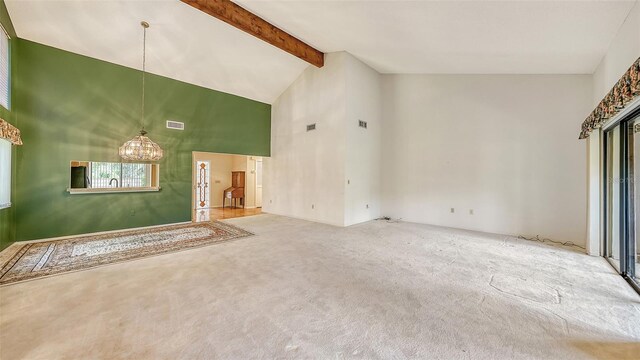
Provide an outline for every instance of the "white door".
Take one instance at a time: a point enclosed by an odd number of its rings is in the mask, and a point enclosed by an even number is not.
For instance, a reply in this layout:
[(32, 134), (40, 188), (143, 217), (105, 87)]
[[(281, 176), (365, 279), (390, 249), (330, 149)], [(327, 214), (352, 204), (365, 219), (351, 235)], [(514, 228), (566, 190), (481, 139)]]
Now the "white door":
[(256, 179), (255, 184), (256, 182), (255, 201), (256, 207), (262, 208), (262, 194), (263, 172), (263, 162), (261, 158), (260, 160), (256, 160), (255, 168), (256, 170)]

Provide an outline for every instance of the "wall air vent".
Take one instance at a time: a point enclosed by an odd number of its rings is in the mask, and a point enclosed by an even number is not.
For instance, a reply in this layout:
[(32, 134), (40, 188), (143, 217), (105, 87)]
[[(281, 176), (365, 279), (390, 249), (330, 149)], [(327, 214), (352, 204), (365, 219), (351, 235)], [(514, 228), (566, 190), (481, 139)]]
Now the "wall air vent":
[(180, 130), (184, 130), (184, 123), (175, 121), (169, 121), (171, 120), (167, 121), (166, 122), (166, 128), (171, 129)]
[(367, 122), (365, 121), (360, 120), (358, 121), (359, 123), (359, 127), (361, 127), (365, 129), (367, 129)]
[(307, 125), (306, 129), (308, 130), (306, 131), (311, 131), (316, 129), (316, 124), (315, 123)]

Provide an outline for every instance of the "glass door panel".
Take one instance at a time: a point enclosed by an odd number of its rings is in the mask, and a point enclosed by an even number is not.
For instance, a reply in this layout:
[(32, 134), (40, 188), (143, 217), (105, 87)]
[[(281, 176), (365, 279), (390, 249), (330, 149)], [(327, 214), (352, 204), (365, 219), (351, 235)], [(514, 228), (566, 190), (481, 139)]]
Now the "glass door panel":
[(603, 191), (604, 195), (604, 255), (620, 274), (626, 278), (639, 291), (638, 274), (640, 267), (640, 152), (640, 109), (614, 127), (606, 130), (603, 135), (604, 165), (605, 178)]
[(632, 164), (632, 168), (631, 172), (633, 180), (633, 192), (634, 228), (634, 233), (627, 243), (627, 255), (628, 263), (626, 271), (630, 278), (638, 280), (640, 275), (638, 273), (640, 270), (640, 116), (636, 116), (631, 122), (630, 151), (630, 164)]

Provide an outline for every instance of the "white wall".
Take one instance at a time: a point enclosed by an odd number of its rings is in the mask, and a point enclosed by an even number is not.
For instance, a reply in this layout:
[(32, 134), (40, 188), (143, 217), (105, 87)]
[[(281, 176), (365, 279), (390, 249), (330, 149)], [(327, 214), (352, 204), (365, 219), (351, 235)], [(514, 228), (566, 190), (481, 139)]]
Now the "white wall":
[(581, 122), (590, 110), (592, 101), (592, 76), (488, 75), (383, 75), (383, 173), (382, 180), (383, 214), (408, 221), (512, 235), (539, 235), (553, 239), (584, 244), (586, 232), (586, 164), (584, 143), (577, 139)]
[(635, 61), (640, 55), (640, 2), (636, 2), (633, 8), (610, 45), (608, 51), (595, 71), (593, 76), (594, 82), (593, 105), (597, 105)]
[[(587, 213), (585, 175), (587, 171), (584, 143), (577, 139), (580, 124), (592, 108), (592, 75), (486, 75), (380, 75), (345, 52), (328, 54), (324, 68), (309, 67), (272, 105), (272, 158), (264, 158), (264, 185), (263, 208), (267, 212), (342, 226), (369, 220), (384, 215), (409, 221), (515, 235), (538, 235), (558, 240), (585, 244)], [(359, 119), (369, 122), (367, 131), (357, 127)], [(306, 132), (306, 124), (316, 123), (317, 130)]]
[[(638, 57), (640, 57), (640, 2), (636, 2), (633, 8), (613, 40), (606, 54), (593, 74), (593, 92), (592, 107), (589, 112), (593, 110)], [(588, 223), (588, 233), (587, 252), (592, 255), (602, 255), (601, 242), (601, 176), (602, 172), (600, 151), (601, 147), (601, 141), (600, 130), (595, 130), (587, 140), (588, 164), (588, 202), (589, 206)]]
[[(346, 52), (327, 54), (324, 68), (309, 67), (279, 98), (272, 106), (272, 145), (271, 158), (264, 158), (264, 181), (263, 210), (267, 212), (342, 226), (370, 220), (380, 216), (380, 193), (381, 99), (380, 74)], [(367, 130), (358, 127), (358, 120), (368, 121)], [(306, 125), (316, 123), (316, 130), (306, 132)]]
[(600, 156), (600, 145), (601, 147), (600, 130), (592, 132), (590, 137), (586, 140), (587, 144), (588, 171), (587, 175), (588, 183), (588, 205), (587, 228), (587, 234), (586, 251), (588, 255), (599, 256), (602, 252), (600, 237), (600, 233), (601, 229), (600, 218), (602, 200), (600, 187), (601, 183), (600, 179), (602, 175), (601, 171)]
[(250, 208), (256, 208), (256, 159), (262, 159), (261, 157), (247, 156), (243, 156), (244, 165), (245, 177), (245, 207)]
[[(381, 84), (381, 75), (368, 66), (352, 56), (347, 56), (347, 108), (346, 127), (347, 131), (346, 156), (346, 164), (345, 168), (347, 181), (345, 197), (345, 226), (366, 221), (380, 217), (381, 205), (380, 197), (381, 191), (381, 118), (382, 105)], [(359, 127), (358, 120), (367, 121), (367, 130)]]
[[(272, 105), (271, 134), (271, 157), (263, 159), (264, 175), (263, 211), (271, 213), (337, 225), (344, 226), (345, 162), (346, 134), (345, 130), (346, 108), (346, 53), (332, 53), (326, 55), (324, 68), (309, 67)], [(316, 130), (307, 132), (306, 125), (316, 123)]]

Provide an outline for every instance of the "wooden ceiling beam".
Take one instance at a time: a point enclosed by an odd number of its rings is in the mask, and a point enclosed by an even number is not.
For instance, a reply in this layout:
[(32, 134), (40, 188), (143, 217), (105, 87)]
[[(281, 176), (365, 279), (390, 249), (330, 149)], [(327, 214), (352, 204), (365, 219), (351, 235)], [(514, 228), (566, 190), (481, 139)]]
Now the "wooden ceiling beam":
[(180, 0), (183, 2), (233, 26), (258, 38), (295, 56), (315, 66), (320, 67), (324, 66), (324, 53), (314, 48), (252, 13), (229, 0)]

